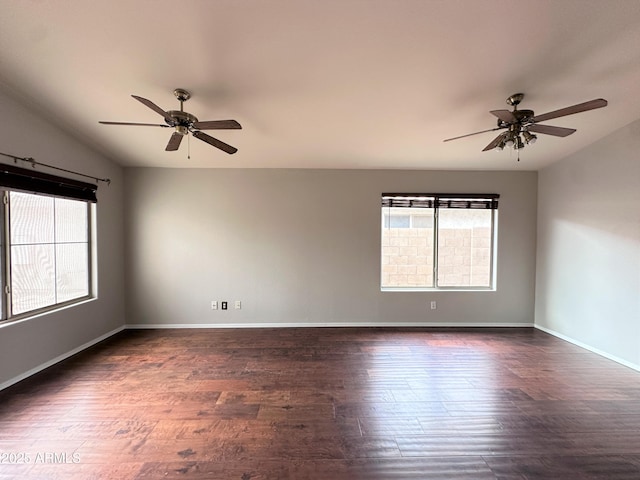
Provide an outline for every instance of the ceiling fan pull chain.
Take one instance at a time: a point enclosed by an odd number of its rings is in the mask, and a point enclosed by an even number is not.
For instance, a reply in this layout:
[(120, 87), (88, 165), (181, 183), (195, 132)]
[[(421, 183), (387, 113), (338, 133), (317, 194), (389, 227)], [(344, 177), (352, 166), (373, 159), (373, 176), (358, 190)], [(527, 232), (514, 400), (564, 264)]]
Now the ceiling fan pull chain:
[(190, 160), (190, 137), (192, 136), (188, 135), (187, 136), (188, 152), (188, 160)]

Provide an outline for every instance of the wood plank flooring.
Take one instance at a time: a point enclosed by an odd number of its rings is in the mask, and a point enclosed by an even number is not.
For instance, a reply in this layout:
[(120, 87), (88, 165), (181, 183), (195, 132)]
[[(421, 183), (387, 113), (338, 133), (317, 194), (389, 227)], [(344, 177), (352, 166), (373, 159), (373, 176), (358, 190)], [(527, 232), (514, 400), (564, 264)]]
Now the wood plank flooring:
[(444, 329), (306, 328), (302, 329), (132, 330), (123, 332), (0, 393), (0, 479), (187, 479), (228, 480), (465, 479), (474, 480), (572, 479), (640, 480), (640, 373), (533, 329)]

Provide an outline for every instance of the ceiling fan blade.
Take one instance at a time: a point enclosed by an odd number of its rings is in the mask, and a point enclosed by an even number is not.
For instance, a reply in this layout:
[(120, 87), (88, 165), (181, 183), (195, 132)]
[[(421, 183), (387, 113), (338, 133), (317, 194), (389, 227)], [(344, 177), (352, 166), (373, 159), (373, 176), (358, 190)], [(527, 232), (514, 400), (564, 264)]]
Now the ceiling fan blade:
[(119, 125), (140, 126), (144, 126), (165, 127), (170, 127), (170, 125), (164, 124), (158, 124), (142, 123), (122, 122), (100, 121), (99, 122), (100, 124), (113, 125)]
[(174, 132), (170, 138), (170, 139), (165, 149), (165, 151), (174, 151), (178, 150), (179, 147), (183, 137), (183, 135), (177, 132)]
[(164, 117), (167, 122), (172, 126), (174, 126), (175, 122), (173, 118), (166, 112), (155, 104), (149, 100), (139, 96), (133, 95), (131, 96), (140, 102), (157, 113)]
[(446, 142), (463, 138), (479, 134), (485, 133), (502, 129), (507, 128), (505, 127), (497, 127), (490, 129), (481, 131), (468, 134), (450, 138), (443, 140), (443, 142)]
[(545, 125), (533, 124), (526, 128), (531, 132), (538, 133), (556, 136), (561, 137), (565, 137), (573, 133), (577, 130), (575, 129), (560, 127)]
[(241, 125), (235, 120), (216, 120), (214, 121), (199, 121), (193, 123), (193, 127), (203, 130), (214, 129), (242, 129)]
[(225, 143), (200, 131), (192, 131), (193, 136), (205, 142), (230, 154), (236, 153), (238, 149)]
[(503, 133), (499, 135), (482, 150), (482, 151), (486, 151), (494, 149), (499, 145), (503, 138), (504, 134), (505, 133)]
[(604, 107), (608, 105), (607, 101), (603, 99), (597, 99), (568, 107), (533, 117), (532, 121), (537, 123), (551, 119), (574, 114), (590, 110)]
[(511, 111), (507, 110), (495, 110), (489, 112), (504, 122), (508, 123), (512, 123), (517, 122), (517, 118), (515, 117)]

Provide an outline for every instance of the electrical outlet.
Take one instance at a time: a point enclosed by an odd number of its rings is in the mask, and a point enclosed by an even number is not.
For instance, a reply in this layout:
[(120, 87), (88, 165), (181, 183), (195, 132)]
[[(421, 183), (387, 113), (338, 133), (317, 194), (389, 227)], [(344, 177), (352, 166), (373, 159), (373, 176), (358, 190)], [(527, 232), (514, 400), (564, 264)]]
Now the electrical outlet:
[(236, 300), (235, 303), (235, 309), (241, 309), (241, 302), (240, 300)]
[(218, 308), (218, 302), (216, 301), (211, 301), (211, 310), (217, 310)]
[(226, 301), (222, 301), (221, 304), (221, 309), (223, 310), (227, 310), (228, 306), (228, 303)]
[(431, 301), (430, 304), (431, 309), (434, 310), (437, 308), (437, 302), (435, 301)]

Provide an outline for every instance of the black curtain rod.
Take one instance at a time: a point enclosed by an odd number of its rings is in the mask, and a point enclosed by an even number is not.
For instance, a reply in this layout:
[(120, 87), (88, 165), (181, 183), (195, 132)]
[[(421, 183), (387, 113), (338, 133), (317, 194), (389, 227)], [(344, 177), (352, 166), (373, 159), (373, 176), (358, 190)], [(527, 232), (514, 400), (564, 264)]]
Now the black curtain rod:
[(58, 167), (35, 161), (35, 159), (31, 157), (20, 157), (0, 152), (0, 155), (11, 158), (16, 162), (19, 160), (30, 163), (34, 167), (38, 165), (72, 174), (77, 175), (95, 180), (95, 181), (104, 182), (110, 185), (112, 179), (106, 178), (100, 178), (69, 170)]

